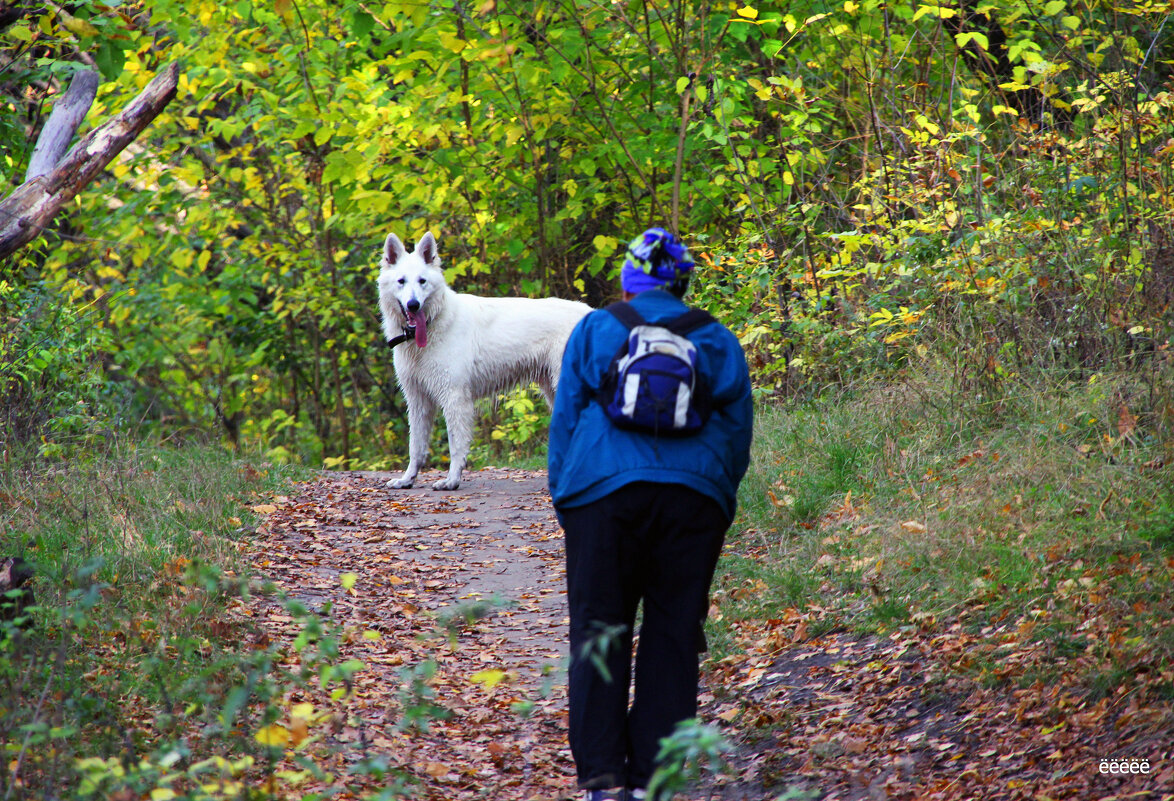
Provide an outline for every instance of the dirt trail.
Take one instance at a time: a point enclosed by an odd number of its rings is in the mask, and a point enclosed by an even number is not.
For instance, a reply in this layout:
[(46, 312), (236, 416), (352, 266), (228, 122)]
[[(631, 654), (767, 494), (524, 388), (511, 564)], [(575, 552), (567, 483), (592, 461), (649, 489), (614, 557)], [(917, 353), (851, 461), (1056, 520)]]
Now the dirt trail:
[[(325, 473), (267, 507), (252, 547), (253, 568), (344, 628), (342, 656), (364, 662), (345, 715), (336, 715), (326, 741), (344, 747), (325, 768), (341, 775), (360, 753), (382, 757), (416, 784), (414, 797), (435, 800), (557, 801), (574, 797), (574, 769), (566, 743), (566, 612), (562, 541), (542, 472), (489, 469), (467, 472), (461, 489), (441, 494), (428, 488), (438, 474), (421, 476), (419, 489), (388, 491), (384, 473)], [(725, 801), (770, 801), (779, 797), (841, 801), (884, 799), (1123, 798), (1174, 801), (1174, 750), (1168, 737), (1174, 711), (1137, 705), (1128, 695), (1091, 699), (1056, 684), (1008, 689), (984, 687), (950, 667), (974, 659), (983, 642), (957, 624), (942, 630), (905, 628), (878, 638), (833, 631), (809, 640), (806, 613), (787, 609), (781, 618), (744, 625), (734, 653), (710, 666), (701, 695), (703, 720), (717, 723), (739, 748), (732, 758), (737, 771), (686, 796)], [(300, 628), (273, 599), (257, 598), (247, 610), (277, 642), (291, 642)], [(1112, 757), (1147, 757), (1148, 776), (1102, 776), (1099, 762)], [(404, 724), (427, 703), (439, 710), (423, 731)], [(1022, 673), (1021, 653), (1000, 667)], [(350, 572), (358, 578), (348, 592), (339, 577)]]
[[(329, 609), (329, 617), (344, 628), (344, 656), (361, 659), (368, 668), (358, 675), (352, 719), (336, 733), (340, 740), (362, 741), (423, 784), (426, 799), (556, 799), (573, 792), (573, 766), (565, 742), (565, 612), (561, 534), (547, 495), (545, 473), (490, 469), (468, 472), (460, 490), (441, 493), (428, 488), (435, 477), (422, 475), (417, 489), (390, 491), (384, 486), (391, 473), (323, 473), (316, 482), (301, 485), (295, 497), (277, 499), (258, 532), (253, 567), (313, 610)], [(435, 659), (436, 671), (426, 682), (448, 718), (430, 721), (427, 732), (401, 730), (412, 703), (402, 697), (415, 667)], [(276, 639), (292, 639), (297, 629), (276, 603), (261, 600), (255, 612)], [(339, 581), (343, 573), (357, 573), (357, 581), (349, 593)]]

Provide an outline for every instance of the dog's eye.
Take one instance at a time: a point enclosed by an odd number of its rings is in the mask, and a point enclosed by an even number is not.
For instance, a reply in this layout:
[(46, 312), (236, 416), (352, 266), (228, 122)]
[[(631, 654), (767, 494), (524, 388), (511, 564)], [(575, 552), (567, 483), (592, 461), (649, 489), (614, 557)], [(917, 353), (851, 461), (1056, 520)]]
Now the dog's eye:
[(406, 280), (403, 276), (398, 279), (398, 284), (402, 286), (403, 285), (404, 285)]
[(418, 283), (422, 286), (426, 284), (426, 279), (422, 277), (418, 279)]

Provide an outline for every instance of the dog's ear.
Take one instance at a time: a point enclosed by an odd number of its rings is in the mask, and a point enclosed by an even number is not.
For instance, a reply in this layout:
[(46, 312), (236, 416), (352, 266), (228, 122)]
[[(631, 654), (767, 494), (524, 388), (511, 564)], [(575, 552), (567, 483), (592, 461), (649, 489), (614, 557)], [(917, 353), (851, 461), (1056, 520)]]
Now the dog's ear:
[(383, 249), (383, 261), (386, 265), (391, 266), (395, 265), (399, 259), (406, 255), (406, 251), (400, 239), (393, 233), (389, 233), (385, 241)]
[(437, 243), (432, 233), (427, 231), (416, 246), (415, 251), (420, 254), (422, 259), (425, 264), (430, 264), (436, 260), (437, 256)]

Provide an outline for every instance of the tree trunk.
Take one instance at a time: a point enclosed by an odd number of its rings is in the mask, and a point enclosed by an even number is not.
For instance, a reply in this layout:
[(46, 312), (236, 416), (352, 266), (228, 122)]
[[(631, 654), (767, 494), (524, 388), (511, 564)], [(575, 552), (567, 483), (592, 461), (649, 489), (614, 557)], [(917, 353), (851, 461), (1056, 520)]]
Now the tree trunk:
[(175, 95), (178, 77), (178, 64), (173, 63), (155, 77), (121, 113), (89, 132), (48, 172), (29, 179), (0, 203), (0, 259), (5, 258), (33, 239), (52, 222), (57, 213), (96, 177), (166, 106)]
[(26, 182), (39, 176), (48, 175), (66, 152), (74, 135), (87, 113), (95, 98), (100, 79), (98, 74), (91, 70), (82, 70), (76, 73), (67, 90), (57, 101), (35, 145), (25, 177)]

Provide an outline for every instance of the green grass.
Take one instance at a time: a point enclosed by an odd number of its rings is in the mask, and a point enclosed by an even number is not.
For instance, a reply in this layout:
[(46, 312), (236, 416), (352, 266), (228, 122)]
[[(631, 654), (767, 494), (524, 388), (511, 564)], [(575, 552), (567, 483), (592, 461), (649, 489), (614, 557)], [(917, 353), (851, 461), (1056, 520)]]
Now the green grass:
[[(1155, 667), (1174, 658), (1170, 561), (1174, 554), (1174, 428), (1174, 378), (1169, 367), (1146, 375), (1149, 387), (1133, 374), (1099, 375), (1073, 382), (1038, 375), (1031, 381), (1004, 381), (1001, 397), (980, 402), (954, 390), (951, 381), (928, 368), (895, 382), (785, 407), (759, 410), (752, 465), (740, 491), (740, 512), (730, 550), (745, 556), (724, 558), (715, 587), (721, 621), (711, 627), (719, 658), (736, 643), (739, 627), (781, 616), (787, 609), (818, 610), (824, 626), (883, 632), (910, 625), (931, 626), (959, 620), (972, 630), (1024, 621), (1034, 639), (1056, 656), (1071, 656), (1074, 649), (1095, 654), (1085, 679), (1090, 689), (1135, 667)], [(1101, 627), (1094, 642), (1078, 629), (1092, 615)]]
[(3, 544), (6, 551), (21, 550), (35, 563), (45, 588), (63, 586), (83, 567), (98, 564), (94, 578), (109, 582), (135, 598), (165, 567), (181, 557), (228, 565), (234, 556), (230, 544), (244, 528), (241, 505), (246, 493), (257, 493), (273, 487), (283, 477), (267, 467), (258, 468), (234, 459), (220, 448), (156, 448), (121, 442), (98, 458), (91, 458), (68, 465), (16, 471), (0, 490), (15, 501), (0, 517), (4, 523)]
[(168, 745), (174, 732), (203, 731), (192, 755), (242, 755), (258, 748), (231, 725), (231, 721), (261, 715), (280, 687), (268, 652), (250, 649), (241, 623), (226, 619), (225, 608), (247, 587), (235, 544), (251, 525), (249, 505), (286, 483), (291, 474), (242, 460), (214, 446), (157, 447), (119, 438), (71, 450), (69, 462), (38, 459), (12, 463), (0, 477), (0, 555), (21, 554), (35, 569), (33, 627), (23, 633), (6, 628), (0, 634), (0, 778), (11, 799), (73, 796), (81, 780), (77, 760), (86, 759), (108, 793), (137, 797), (163, 785), (164, 765), (155, 765), (143, 775), (117, 775), (113, 765), (145, 757)]

